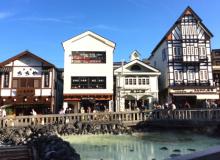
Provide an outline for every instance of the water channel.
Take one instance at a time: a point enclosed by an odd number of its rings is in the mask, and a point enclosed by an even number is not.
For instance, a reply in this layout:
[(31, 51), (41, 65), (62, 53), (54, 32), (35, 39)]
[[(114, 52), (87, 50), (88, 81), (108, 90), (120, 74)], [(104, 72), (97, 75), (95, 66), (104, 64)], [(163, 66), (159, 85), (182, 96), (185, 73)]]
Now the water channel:
[(138, 133), (131, 135), (88, 135), (66, 136), (62, 138), (71, 143), (71, 144), (81, 156), (81, 160), (153, 160), (151, 159), (161, 160), (174, 156), (181, 154), (181, 155), (191, 153), (195, 151), (201, 151), (213, 146), (220, 145), (220, 139), (203, 135), (187, 132), (163, 132), (155, 131), (157, 132)]

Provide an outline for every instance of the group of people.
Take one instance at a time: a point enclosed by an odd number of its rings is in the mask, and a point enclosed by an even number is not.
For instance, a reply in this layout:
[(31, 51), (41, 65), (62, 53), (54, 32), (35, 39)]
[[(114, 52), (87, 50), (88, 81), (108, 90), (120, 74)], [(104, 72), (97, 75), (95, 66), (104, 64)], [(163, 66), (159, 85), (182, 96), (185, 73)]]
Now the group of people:
[(173, 103), (168, 104), (168, 102), (164, 103), (163, 105), (161, 105), (158, 103), (154, 103), (153, 105), (153, 109), (170, 109), (175, 110), (176, 108), (176, 107), (175, 103), (171, 102)]

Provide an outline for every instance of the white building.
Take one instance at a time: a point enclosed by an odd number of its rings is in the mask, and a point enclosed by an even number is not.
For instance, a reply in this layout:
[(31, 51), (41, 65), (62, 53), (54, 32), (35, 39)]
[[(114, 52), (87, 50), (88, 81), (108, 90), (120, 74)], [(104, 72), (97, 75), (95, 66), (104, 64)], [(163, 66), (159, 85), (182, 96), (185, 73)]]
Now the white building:
[(60, 86), (58, 86), (63, 84), (59, 80), (56, 67), (52, 64), (33, 54), (28, 51), (25, 51), (1, 63), (0, 64), (0, 102), (1, 106), (9, 106), (9, 110), (11, 114), (22, 115), (30, 115), (31, 110), (34, 109), (37, 113), (41, 114), (54, 112), (60, 103), (59, 93), (57, 91)]
[(87, 31), (64, 42), (63, 41), (64, 52), (65, 50), (64, 57), (64, 108), (71, 107), (75, 112), (79, 112), (80, 109), (88, 110), (89, 106), (92, 110), (97, 109), (101, 109), (107, 108), (112, 109), (113, 89), (113, 52), (115, 47), (115, 43), (108, 40), (90, 31)]
[(158, 100), (158, 78), (160, 74), (159, 70), (147, 64), (140, 60), (139, 54), (136, 50), (131, 54), (130, 58), (130, 62), (125, 64), (122, 63), (122, 65), (114, 71), (115, 81), (115, 101), (116, 111), (135, 110), (138, 108), (152, 108), (153, 102), (157, 102)]
[(161, 103), (169, 102), (173, 101), (181, 108), (187, 100), (192, 106), (201, 106), (201, 102), (207, 99), (218, 99), (219, 97), (213, 84), (213, 80), (211, 58), (211, 47), (210, 42), (212, 34), (206, 27), (202, 22), (199, 16), (188, 6), (181, 15), (154, 49), (151, 54), (149, 60), (152, 65), (157, 68), (161, 71), (161, 75), (159, 81), (160, 95)]

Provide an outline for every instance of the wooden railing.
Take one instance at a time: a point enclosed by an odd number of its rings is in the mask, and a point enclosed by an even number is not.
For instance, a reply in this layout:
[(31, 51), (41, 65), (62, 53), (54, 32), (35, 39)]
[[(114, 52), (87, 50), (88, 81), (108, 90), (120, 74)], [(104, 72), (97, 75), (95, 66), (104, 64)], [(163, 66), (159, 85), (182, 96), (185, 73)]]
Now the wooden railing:
[(2, 118), (0, 118), (0, 127), (19, 127), (31, 125), (42, 125), (58, 123), (62, 124), (69, 123), (73, 123), (77, 121), (88, 122), (112, 123), (117, 122), (124, 123), (122, 124), (129, 125), (134, 125), (138, 123), (139, 122), (147, 120), (149, 116), (150, 110), (148, 111), (140, 111), (120, 112), (105, 112), (95, 113), (91, 113), (63, 114), (53, 114), (47, 115), (27, 116), (15, 116), (13, 117), (9, 116)]
[(189, 109), (191, 110), (186, 109), (182, 110), (178, 109), (179, 110), (156, 110), (152, 111), (151, 115), (151, 119), (154, 120), (177, 120), (175, 121), (184, 120), (201, 121), (219, 121), (220, 123), (220, 109)]

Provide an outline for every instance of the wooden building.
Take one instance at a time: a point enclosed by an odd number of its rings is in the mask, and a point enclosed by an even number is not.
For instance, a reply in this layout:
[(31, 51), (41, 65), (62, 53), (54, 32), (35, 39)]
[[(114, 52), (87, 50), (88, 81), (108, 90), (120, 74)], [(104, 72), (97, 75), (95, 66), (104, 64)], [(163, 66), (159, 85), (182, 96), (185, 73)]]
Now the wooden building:
[(202, 102), (206, 99), (217, 99), (220, 97), (216, 93), (216, 89), (213, 82), (212, 68), (211, 57), (211, 42), (212, 34), (203, 23), (200, 17), (188, 6), (177, 20), (154, 49), (151, 54), (149, 58), (150, 63), (161, 71), (161, 74), (159, 82), (160, 86), (160, 99), (161, 103), (169, 102), (174, 101), (181, 108), (187, 100), (192, 106), (200, 107)]
[(21, 53), (0, 63), (0, 106), (7, 109), (8, 114), (25, 115), (30, 115), (31, 110), (34, 109), (38, 114), (55, 113), (59, 105), (62, 105), (62, 100), (58, 97), (62, 96), (62, 81), (59, 77), (60, 74), (54, 65), (48, 62), (28, 51), (25, 51)]

